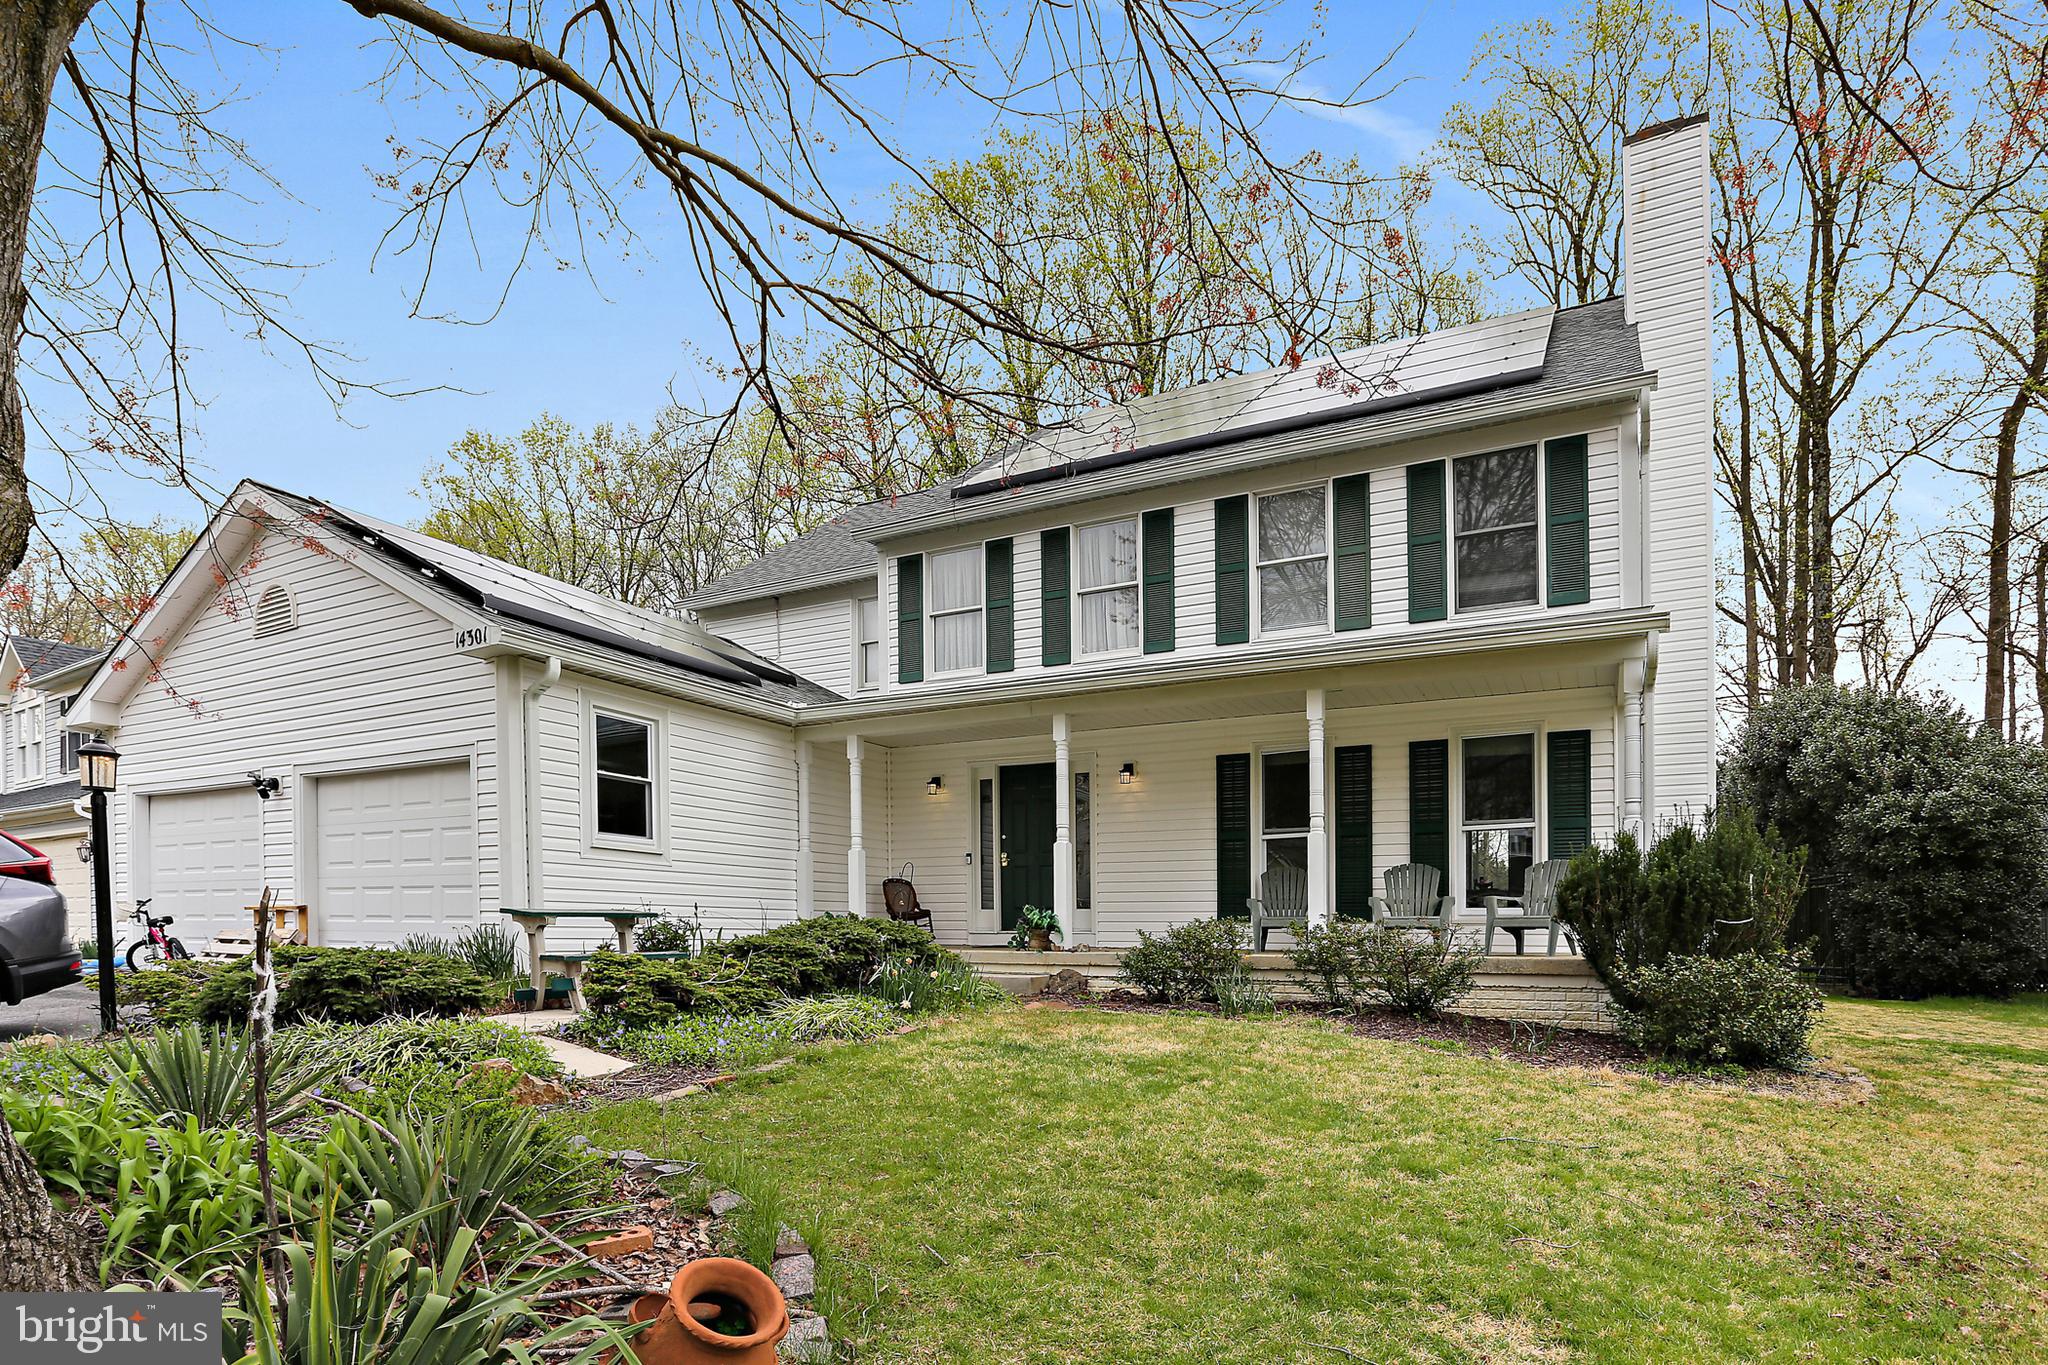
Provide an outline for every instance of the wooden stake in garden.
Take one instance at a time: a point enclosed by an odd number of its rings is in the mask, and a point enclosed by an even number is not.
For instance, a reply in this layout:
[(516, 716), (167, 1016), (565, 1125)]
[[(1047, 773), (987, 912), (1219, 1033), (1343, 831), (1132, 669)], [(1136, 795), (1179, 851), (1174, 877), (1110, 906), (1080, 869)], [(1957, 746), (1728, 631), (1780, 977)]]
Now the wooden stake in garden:
[(284, 1302), (283, 1268), (278, 1247), (279, 1223), (271, 1175), (268, 1139), (267, 1058), (270, 1033), (277, 1002), (275, 977), (270, 955), (270, 922), (274, 897), (272, 889), (265, 886), (254, 909), (254, 947), (252, 956), (256, 986), (252, 993), (249, 1022), (254, 1099), (255, 1157), (259, 1176), (265, 1220), (261, 1251), (272, 1278), (280, 1310)]

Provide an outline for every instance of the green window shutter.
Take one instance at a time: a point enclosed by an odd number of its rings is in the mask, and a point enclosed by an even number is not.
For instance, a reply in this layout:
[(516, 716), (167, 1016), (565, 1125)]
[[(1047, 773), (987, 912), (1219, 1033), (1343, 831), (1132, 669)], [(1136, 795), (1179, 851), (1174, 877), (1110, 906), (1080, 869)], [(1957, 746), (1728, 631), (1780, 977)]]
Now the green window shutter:
[(1010, 672), (1014, 664), (1013, 542), (1010, 538), (987, 541), (985, 547), (985, 591), (986, 671), (990, 673)]
[(1219, 918), (1243, 918), (1250, 914), (1246, 902), (1251, 893), (1251, 757), (1247, 753), (1217, 755), (1216, 763), (1217, 869), (1217, 914)]
[(1335, 752), (1335, 912), (1340, 916), (1362, 918), (1369, 916), (1369, 903), (1373, 890), (1372, 819), (1372, 748), (1368, 745), (1338, 747)]
[(1068, 664), (1071, 660), (1070, 540), (1068, 527), (1048, 529), (1041, 533), (1040, 577), (1041, 583), (1041, 631), (1042, 663), (1048, 667)]
[(1548, 858), (1569, 858), (1592, 844), (1591, 732), (1587, 730), (1551, 731), (1547, 736), (1547, 770)]
[(1170, 653), (1175, 647), (1175, 511), (1171, 508), (1146, 511), (1141, 519), (1143, 624), (1144, 653)]
[(1583, 604), (1590, 601), (1589, 505), (1587, 439), (1581, 435), (1547, 441), (1544, 446), (1546, 522), (1547, 600), (1550, 607)]
[(1439, 461), (1408, 466), (1406, 473), (1408, 544), (1408, 617), (1411, 623), (1446, 620), (1448, 579), (1446, 535), (1445, 462)]
[(897, 561), (897, 645), (900, 683), (916, 683), (923, 679), (922, 592), (922, 556), (901, 556)]
[(1245, 644), (1249, 638), (1249, 497), (1241, 495), (1217, 500), (1214, 505), (1215, 527), (1215, 635), (1217, 644)]
[(1448, 744), (1446, 740), (1412, 741), (1409, 746), (1410, 861), (1435, 867), (1445, 875), (1447, 895), (1449, 875)]
[(1333, 516), (1335, 560), (1335, 627), (1339, 632), (1368, 629), (1371, 623), (1370, 519), (1369, 476), (1364, 474), (1335, 479), (1333, 489)]

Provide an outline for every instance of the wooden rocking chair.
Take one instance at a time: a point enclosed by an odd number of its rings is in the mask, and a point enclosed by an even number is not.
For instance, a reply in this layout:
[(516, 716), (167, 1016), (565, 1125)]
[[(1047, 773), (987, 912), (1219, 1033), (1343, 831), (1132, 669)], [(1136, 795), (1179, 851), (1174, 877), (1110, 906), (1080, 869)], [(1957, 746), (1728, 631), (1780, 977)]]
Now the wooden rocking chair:
[(929, 931), (933, 931), (932, 915), (920, 903), (911, 877), (914, 873), (914, 864), (906, 862), (901, 870), (901, 875), (885, 879), (882, 883), (883, 902), (886, 914), (893, 920), (904, 923), (920, 923)]

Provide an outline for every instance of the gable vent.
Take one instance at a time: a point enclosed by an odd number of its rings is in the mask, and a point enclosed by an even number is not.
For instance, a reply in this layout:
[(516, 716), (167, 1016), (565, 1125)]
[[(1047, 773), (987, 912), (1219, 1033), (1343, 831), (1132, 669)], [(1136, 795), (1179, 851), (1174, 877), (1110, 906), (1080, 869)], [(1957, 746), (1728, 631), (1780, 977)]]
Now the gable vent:
[(254, 615), (254, 635), (258, 639), (282, 634), (293, 629), (297, 624), (295, 602), (289, 590), (277, 583), (265, 588), (258, 599)]

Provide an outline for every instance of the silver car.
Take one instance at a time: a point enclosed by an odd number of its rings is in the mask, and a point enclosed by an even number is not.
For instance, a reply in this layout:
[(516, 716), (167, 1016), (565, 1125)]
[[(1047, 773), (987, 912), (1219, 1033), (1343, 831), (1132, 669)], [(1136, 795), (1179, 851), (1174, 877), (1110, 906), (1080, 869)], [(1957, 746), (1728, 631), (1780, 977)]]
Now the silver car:
[(55, 885), (50, 857), (26, 843), (0, 832), (0, 997), (11, 1005), (80, 980), (82, 961), (67, 937), (66, 901)]

